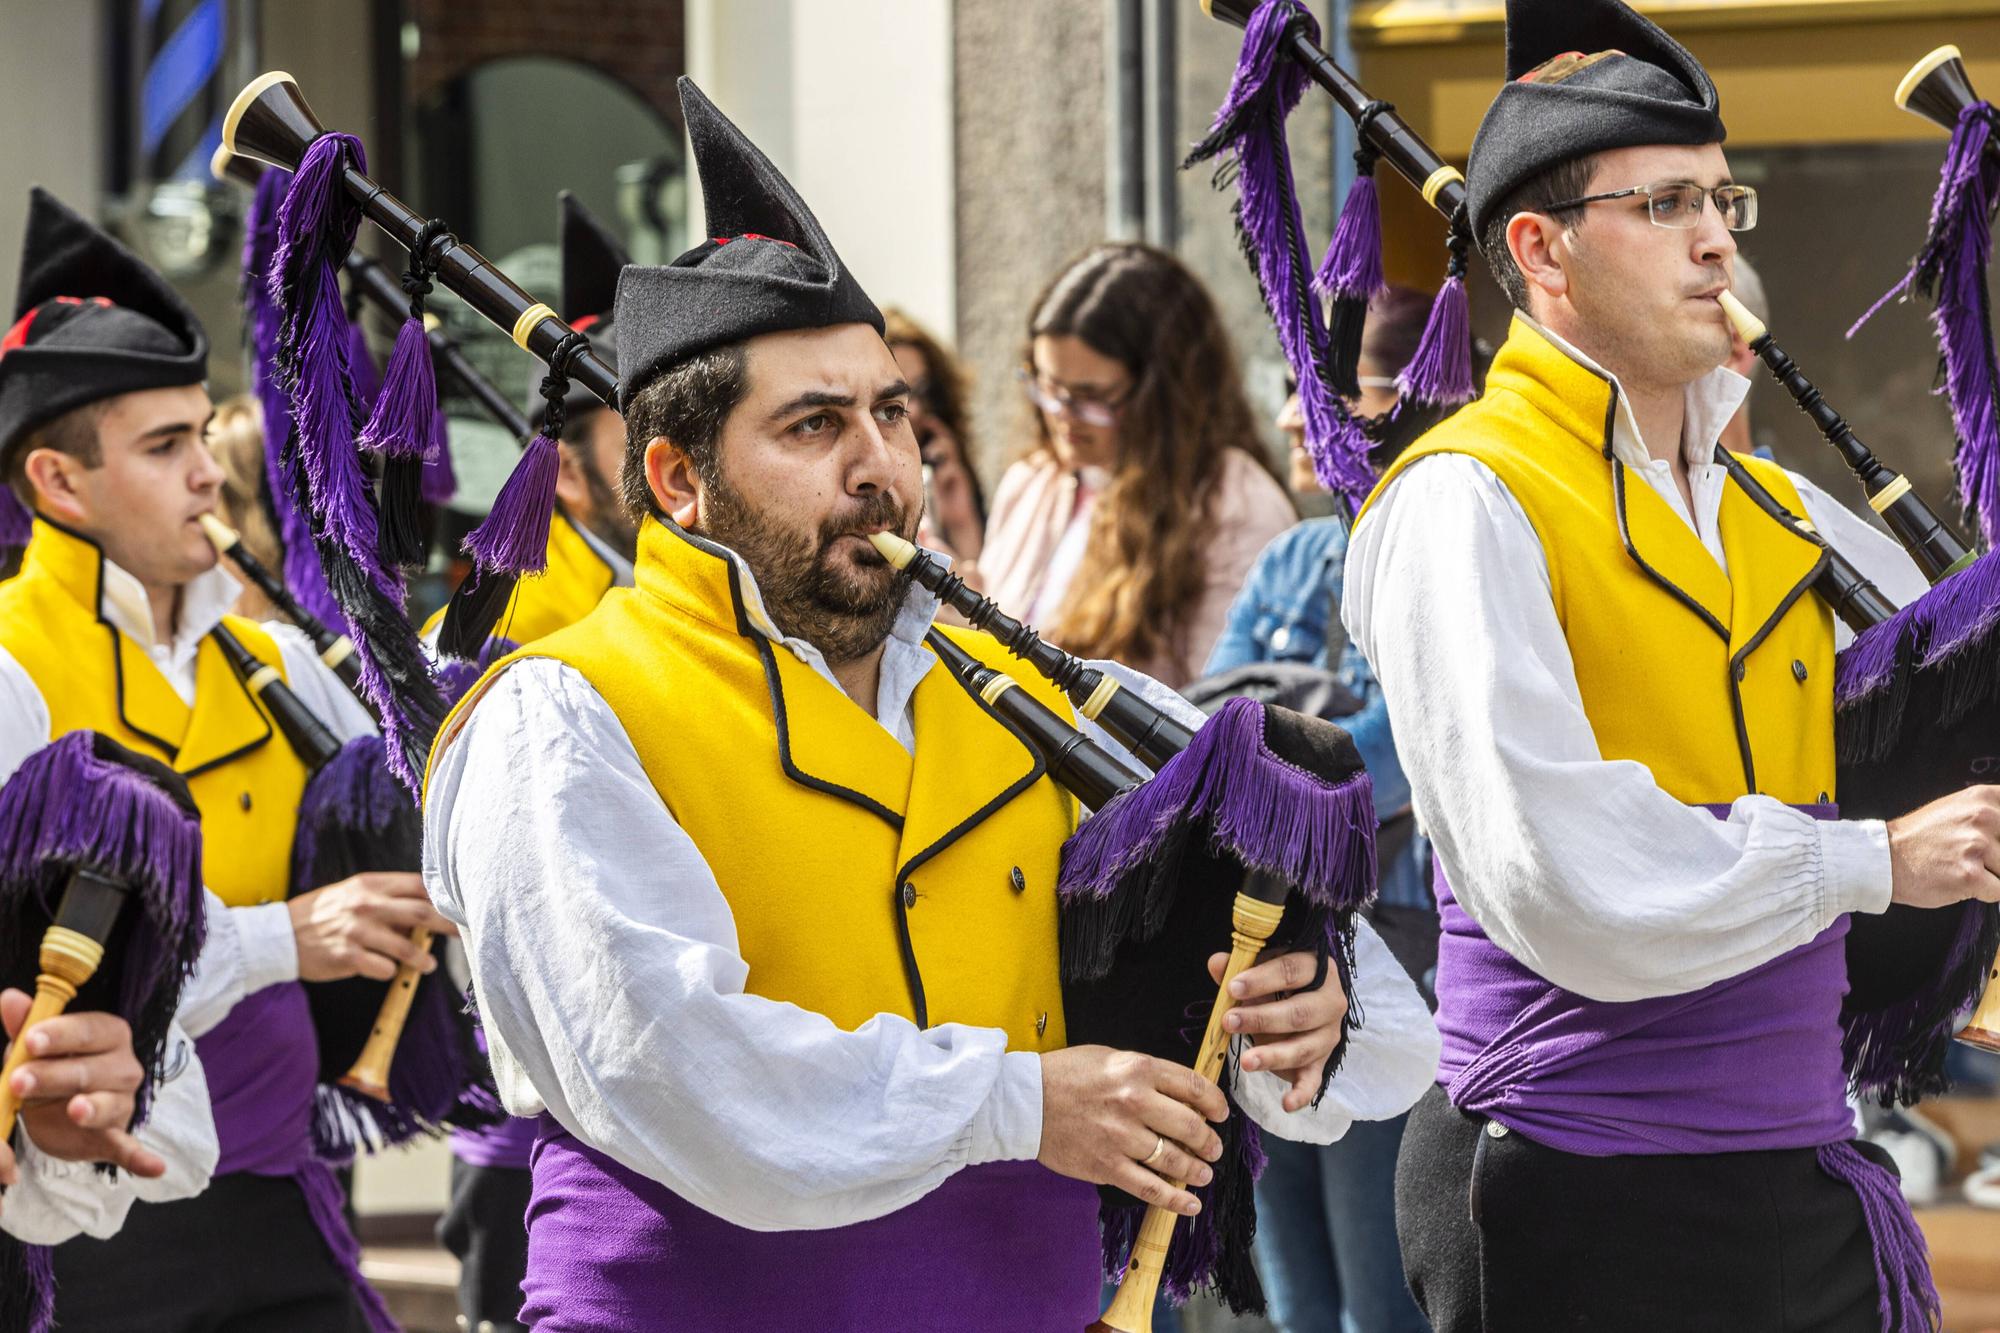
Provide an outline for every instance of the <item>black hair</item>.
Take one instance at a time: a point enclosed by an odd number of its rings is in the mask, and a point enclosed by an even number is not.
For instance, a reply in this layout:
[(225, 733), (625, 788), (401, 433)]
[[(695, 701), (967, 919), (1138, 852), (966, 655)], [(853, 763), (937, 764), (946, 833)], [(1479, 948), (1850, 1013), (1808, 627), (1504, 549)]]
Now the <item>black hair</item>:
[(1528, 311), (1528, 285), (1509, 249), (1506, 237), (1509, 224), (1518, 213), (1529, 212), (1575, 217), (1574, 225), (1580, 226), (1585, 212), (1582, 208), (1555, 210), (1551, 206), (1585, 195), (1596, 172), (1597, 156), (1588, 155), (1561, 162), (1520, 183), (1506, 196), (1489, 221), (1478, 243), (1499, 286), (1516, 309)]
[(712, 485), (718, 473), (717, 445), (725, 422), (747, 394), (745, 346), (740, 342), (707, 349), (672, 362), (632, 396), (624, 411), (628, 443), (620, 484), (623, 503), (635, 518), (649, 514), (664, 517), (646, 476), (645, 452), (655, 438), (665, 438), (686, 454), (704, 483)]

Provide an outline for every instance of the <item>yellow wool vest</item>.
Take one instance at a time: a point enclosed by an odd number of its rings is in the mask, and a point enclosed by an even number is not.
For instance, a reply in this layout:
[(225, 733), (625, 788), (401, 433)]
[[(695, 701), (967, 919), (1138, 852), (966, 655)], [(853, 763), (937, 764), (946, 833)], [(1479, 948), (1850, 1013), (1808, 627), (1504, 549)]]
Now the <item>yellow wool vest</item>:
[[(1065, 1044), (1058, 969), (1056, 883), (1060, 845), (1076, 825), (1076, 802), (1046, 778), (1038, 755), (936, 664), (913, 694), (914, 757), (847, 695), (753, 628), (763, 615), (746, 597), (733, 563), (701, 539), (651, 519), (642, 528), (635, 588), (612, 590), (584, 620), (498, 662), (445, 723), (439, 744), (447, 743), (494, 675), (522, 656), (552, 657), (577, 669), (610, 704), (666, 806), (710, 864), (732, 911), (751, 993), (800, 1005), (850, 1031), (880, 1013), (898, 1014), (923, 1026), (952, 1022), (1005, 1029), (1012, 1050), (1052, 1050)], [(970, 653), (1003, 670), (1011, 664), (990, 636), (947, 630)], [(1067, 700), (1038, 678), (1023, 674), (1020, 685), (1068, 719)]]
[[(210, 637), (197, 652), (195, 704), (186, 705), (140, 646), (100, 617), (104, 554), (94, 543), (38, 517), (18, 575), (0, 586), (0, 643), (31, 676), (51, 715), (51, 740), (78, 729), (96, 730), (143, 754), (158, 758), (186, 778), (202, 819), (204, 883), (230, 906), (243, 906), (284, 899), (299, 802), (308, 774)], [(284, 674), (279, 647), (253, 622), (231, 616), (223, 623), (254, 656)]]
[[(547, 567), (542, 574), (521, 578), (495, 630), (495, 636), (520, 644), (530, 643), (582, 619), (615, 584), (615, 572), (559, 509), (552, 517), (547, 552)], [(422, 633), (433, 636), (444, 615), (440, 610), (426, 622)]]
[[(1726, 575), (1691, 529), (1653, 489), (1609, 455), (1616, 389), (1519, 319), (1489, 373), (1485, 394), (1423, 437), (1385, 474), (1370, 503), (1410, 464), (1441, 452), (1465, 454), (1490, 467), (1524, 509), (1544, 548), (1557, 615), (1566, 636), (1584, 706), (1604, 758), (1644, 763), (1662, 788), (1686, 804), (1719, 804), (1756, 791), (1795, 805), (1831, 801), (1835, 794), (1833, 715), (1834, 637), (1830, 610), (1809, 590), (1825, 559), (1822, 550), (1765, 514), (1732, 482), (1725, 486), (1719, 521)], [(1744, 466), (1795, 516), (1805, 512), (1795, 487), (1776, 464), (1743, 457)]]

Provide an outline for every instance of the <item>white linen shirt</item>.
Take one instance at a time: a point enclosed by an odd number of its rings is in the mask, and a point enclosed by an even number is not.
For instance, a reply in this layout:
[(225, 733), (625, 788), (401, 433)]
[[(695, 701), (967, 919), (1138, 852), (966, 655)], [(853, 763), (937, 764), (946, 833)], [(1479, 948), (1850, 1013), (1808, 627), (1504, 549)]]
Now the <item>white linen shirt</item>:
[[(1439, 454), (1413, 463), (1378, 497), (1354, 531), (1347, 559), (1343, 621), (1381, 683), (1419, 816), (1460, 905), (1497, 945), (1559, 987), (1598, 1001), (1628, 1001), (1689, 992), (1756, 967), (1814, 938), (1845, 912), (1884, 912), (1890, 900), (1891, 868), (1885, 824), (1876, 820), (1820, 822), (1767, 796), (1745, 796), (1722, 821), (1665, 793), (1642, 763), (1602, 759), (1582, 703), (1540, 540), (1518, 502), (1490, 468), (1466, 455)], [(1713, 461), (1714, 445), (1748, 392), (1749, 381), (1724, 367), (1689, 385), (1682, 448), (1695, 505), (1690, 513), (1667, 461), (1649, 455), (1621, 386), (1612, 444), (1614, 455), (1665, 500), (1726, 572), (1718, 514), (1728, 473)], [(1809, 521), (1893, 601), (1906, 603), (1929, 585), (1899, 545), (1793, 474)], [(1574, 360), (1617, 381), (1575, 349), (1549, 335)]]
[[(426, 792), (425, 879), (436, 908), (461, 928), (502, 1100), (518, 1116), (547, 1111), (577, 1138), (722, 1219), (755, 1230), (824, 1229), (872, 1219), (913, 1203), (964, 1166), (1036, 1157), (1041, 1135), (1040, 1061), (1034, 1052), (1008, 1052), (1004, 1031), (948, 1023), (921, 1030), (902, 1017), (882, 1014), (847, 1032), (815, 1012), (743, 992), (747, 974), (728, 903), (702, 853), (665, 807), (611, 708), (575, 669), (552, 659), (525, 659), (495, 679), (457, 733), (443, 736)], [(1408, 1108), (1432, 1081), (1440, 1043), (1422, 999), (1377, 936), (1361, 923), (1355, 985), (1365, 1025), (1352, 1034), (1345, 1065), (1318, 1110), (1282, 1112), (1284, 1082), (1266, 1070), (1239, 1078), (1239, 1101), (1258, 1122), (1285, 1136), (1330, 1143), (1355, 1119), (1387, 1119)], [(875, 716), (903, 747), (915, 749), (911, 696), (936, 659), (921, 645), (938, 602), (914, 588), (885, 645)], [(748, 567), (736, 561), (751, 624), (832, 682), (818, 649), (775, 632)], [(1165, 687), (1119, 666), (1095, 663), (1192, 726), (1201, 715)], [(1123, 753), (1097, 726), (1083, 723), (1093, 739)]]
[[(284, 902), (232, 909), (204, 890), (207, 930), (206, 944), (186, 985), (166, 1045), (165, 1072), (148, 1119), (135, 1136), (167, 1161), (166, 1175), (141, 1181), (122, 1171), (108, 1177), (90, 1164), (56, 1160), (36, 1148), (25, 1131), (16, 1137), (21, 1182), (5, 1195), (0, 1228), (28, 1243), (50, 1245), (83, 1233), (101, 1239), (117, 1233), (134, 1199), (155, 1202), (191, 1197), (206, 1188), (219, 1154), (204, 1078), (192, 1041), (217, 1025), (242, 998), (265, 987), (298, 978), (297, 944)], [(194, 700), (199, 642), (219, 621), (242, 589), (234, 578), (218, 566), (183, 587), (177, 630), (169, 642), (157, 642), (148, 595), (136, 577), (106, 559), (100, 609), (106, 621), (140, 645), (185, 703)], [(279, 647), (288, 682), (306, 706), (343, 740), (374, 730), (372, 720), (335, 674), (321, 663), (308, 637), (288, 624), (263, 625)], [(50, 740), (50, 711), (32, 678), (13, 656), (0, 647), (0, 783)]]

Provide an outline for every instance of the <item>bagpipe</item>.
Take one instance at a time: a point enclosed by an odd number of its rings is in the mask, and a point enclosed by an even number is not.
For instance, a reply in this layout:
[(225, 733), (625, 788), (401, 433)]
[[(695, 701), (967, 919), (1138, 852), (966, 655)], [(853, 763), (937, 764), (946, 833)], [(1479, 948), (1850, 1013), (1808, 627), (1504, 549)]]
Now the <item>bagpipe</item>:
[[(472, 1127), (498, 1120), (501, 1110), (474, 1042), (471, 1020), (441, 967), (427, 975), (404, 963), (388, 983), (359, 978), (308, 985), (307, 994), (320, 1050), (320, 1098), (314, 1129), (321, 1146), (339, 1153), (360, 1142), (395, 1143), (446, 1124)], [(370, 870), (416, 871), (421, 866), (421, 821), (416, 806), (394, 779), (382, 738), (367, 735), (342, 745), (286, 684), (219, 628), (218, 641), (240, 677), (267, 711), (310, 774), (295, 836), (290, 892), (295, 895)], [(203, 516), (204, 533), (315, 645), (323, 662), (380, 722), (384, 713), (363, 685), (360, 657), (351, 638), (328, 625), (293, 589), (298, 566), (288, 543), (285, 577), (269, 569), (218, 518)], [(246, 254), (246, 289), (255, 285), (271, 257), (266, 232), (276, 191), (264, 185), (264, 170), (219, 147), (210, 164), (218, 179), (233, 179), (256, 190)], [(268, 428), (288, 435), (292, 418), (283, 386), (265, 382), (269, 330), (256, 327), (268, 293), (246, 298), (250, 341)], [(399, 314), (411, 299), (377, 262), (356, 254), (347, 265), (352, 290), (385, 310)], [(478, 401), (506, 399), (472, 369), (454, 342), (433, 327), (423, 331), (439, 364), (478, 383), (468, 389)], [(268, 473), (281, 532), (297, 512), (278, 491), (286, 469), (281, 453), (271, 453)], [(442, 960), (442, 943), (419, 930), (411, 942)], [(324, 590), (316, 560), (306, 560), (305, 583)], [(357, 361), (367, 356), (365, 343), (354, 337), (348, 344)]]
[[(502, 1113), (460, 996), (442, 966), (442, 944), (421, 928), (410, 938), (441, 964), (428, 976), (405, 962), (387, 983), (363, 977), (307, 984), (305, 991), (318, 1047), (319, 1070), (314, 1125), (315, 1148), (324, 1156), (343, 1157), (362, 1147), (389, 1146), (449, 1125), (470, 1128), (498, 1122)], [(308, 772), (294, 837), (288, 897), (368, 871), (414, 871), (422, 865), (420, 813), (389, 772), (380, 736), (365, 735), (343, 744), (274, 668), (252, 654), (224, 624), (211, 632), (226, 661)], [(300, 628), (316, 639), (327, 632), (308, 616)]]
[[(1271, 939), (1318, 951), (1345, 983), (1351, 975), (1352, 913), (1374, 891), (1374, 817), (1370, 783), (1350, 740), (1331, 724), (1236, 700), (1196, 734), (1083, 666), (1071, 674), (1103, 694), (1097, 716), (1160, 770), (1150, 778), (1129, 769), (1004, 674), (983, 666), (941, 632), (927, 640), (954, 679), (1038, 756), (1046, 773), (1096, 813), (1067, 844), (1059, 893), (1066, 1021), (1071, 1039), (1155, 1054), (1227, 1078), (1221, 1018), (1229, 1002), (1207, 973), (1207, 957), (1230, 939), (1232, 967), (1240, 972)], [(247, 85), (224, 118), (228, 151), (293, 173), (281, 210), (271, 289), (290, 336), (279, 336), (279, 363), (302, 396), (331, 399), (330, 424), (310, 402), (299, 411), (297, 474), (329, 585), (350, 618), (366, 684), (377, 657), (400, 663), (414, 650), (409, 627), (382, 612), (386, 576), (375, 540), (375, 501), (362, 484), (350, 430), (344, 455), (337, 447), (342, 422), (340, 339), (309, 332), (328, 321), (332, 277), (364, 216), (411, 252), (414, 263), (548, 365), (557, 388), (572, 380), (615, 409), (617, 377), (582, 335), (437, 222), (421, 217), (367, 176), (357, 140), (324, 129), (289, 76), (272, 72)], [(1262, 1304), (1249, 1254), (1256, 1130), (1239, 1111), (1224, 1127), (1225, 1151), (1196, 1222), (1174, 1237), (1174, 1214), (1146, 1215), (1121, 1193), (1103, 1205), (1107, 1266), (1130, 1268), (1124, 1300), (1149, 1307), (1161, 1282), (1178, 1295), (1208, 1283), (1238, 1309)], [(508, 581), (540, 560), (547, 532), (518, 532), (508, 489), (545, 484), (535, 474), (545, 426), (469, 547), (479, 565), (473, 580)], [(412, 746), (428, 743), (437, 726), (421, 708), (383, 722)], [(1191, 1031), (1191, 1015), (1209, 1009), (1207, 1029)]]
[[(69, 1008), (115, 1014), (127, 1023), (143, 1076), (135, 1097), (134, 1128), (144, 1123), (158, 1084), (167, 1076), (167, 1035), (206, 935), (200, 817), (183, 778), (165, 765), (94, 732), (74, 730), (28, 756), (0, 790), (0, 985), (33, 985), (34, 1002), (0, 1072), (0, 1142), (11, 1140), (20, 1106), (8, 1084), (26, 1055), (25, 1034)], [(0, 1234), (0, 1328), (41, 1330), (51, 1326), (54, 1289), (49, 1251)]]
[[(1880, 463), (1760, 327), (1752, 347), (1860, 478), (1873, 506), (1938, 587), (1901, 610), (1718, 445), (1715, 459), (1763, 511), (1821, 549), (1812, 589), (1857, 636), (1838, 659), (1835, 721), (1842, 814), (1852, 818), (1892, 818), (1970, 783), (1992, 780), (1995, 684), (2000, 681), (2000, 566), (1990, 554), (1976, 558), (1903, 480)], [(1189, 159), (1225, 158), (1217, 183), (1239, 186), (1238, 221), (1307, 410), (1308, 441), (1323, 479), (1355, 501), (1374, 483), (1364, 470), (1369, 437), (1379, 423), (1353, 419), (1329, 386), (1339, 379), (1341, 349), (1312, 298), (1313, 285), (1340, 305), (1380, 279), (1380, 253), (1367, 254), (1375, 203), (1367, 169), (1349, 196), (1327, 258), (1312, 281), (1284, 140), (1283, 121), (1309, 81), (1325, 89), (1356, 123), (1361, 168), (1386, 158), (1448, 220), (1452, 265), (1417, 356), (1399, 379), (1406, 394), (1441, 403), (1467, 378), (1437, 367), (1464, 342), (1463, 258), (1471, 244), (1462, 177), (1384, 103), (1375, 100), (1319, 47), (1313, 18), (1294, 0), (1202, 0), (1205, 12), (1246, 29), (1242, 59), (1211, 134)], [(1943, 1064), (1953, 1020), (1978, 994), (2000, 944), (2000, 913), (1987, 904), (1969, 903), (1930, 912), (1893, 905), (1884, 915), (1855, 915), (1847, 944), (1850, 990), (1842, 1009), (1844, 1054), (1855, 1089), (1886, 1101), (1910, 1101), (1944, 1088)], [(1979, 164), (1978, 179), (2000, 175), (2000, 150), (1987, 149), (1992, 110), (1974, 102), (1961, 64), (1936, 55), (1907, 79), (1898, 100), (1956, 128), (1939, 217), (1954, 224), (1965, 211), (1964, 158)], [(2000, 993), (1980, 1008), (1962, 1039), (2000, 1049)], [(1950, 269), (1935, 238), (1915, 267), (1919, 285)], [(1993, 435), (1992, 378), (1952, 375), (1954, 383), (1983, 383), (1986, 436)], [(1993, 364), (1989, 328), (1984, 365)]]

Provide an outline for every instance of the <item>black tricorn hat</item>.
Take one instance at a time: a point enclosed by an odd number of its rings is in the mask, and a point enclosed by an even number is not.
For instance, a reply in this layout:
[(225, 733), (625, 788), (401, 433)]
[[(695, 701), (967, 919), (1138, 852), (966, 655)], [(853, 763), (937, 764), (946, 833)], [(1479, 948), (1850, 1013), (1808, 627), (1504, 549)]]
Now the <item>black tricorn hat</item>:
[[(615, 370), (618, 364), (616, 327), (612, 314), (620, 271), (632, 261), (622, 241), (568, 190), (559, 193), (560, 316), (574, 328), (587, 335), (594, 352)], [(599, 398), (580, 385), (572, 384), (564, 400), (565, 417), (571, 421), (601, 405)], [(530, 421), (537, 431), (546, 423), (546, 402), (540, 395), (540, 385), (546, 366), (538, 370), (529, 387)]]
[(1489, 108), (1473, 143), (1467, 174), (1468, 209), (1475, 236), (1482, 236), (1497, 209), (1518, 185), (1563, 162), (1619, 147), (1719, 144), (1726, 136), (1714, 83), (1697, 59), (1664, 31), (1619, 0), (1507, 0), (1507, 84)]
[(139, 390), (199, 384), (205, 380), (208, 339), (196, 315), (169, 284), (127, 248), (37, 185), (32, 188), (13, 323), (0, 342), (0, 459), (6, 459), (26, 433), (88, 403)]
[(882, 315), (846, 268), (802, 198), (764, 154), (685, 76), (677, 86), (704, 194), (708, 240), (665, 266), (628, 266), (619, 280), (615, 315), (621, 342), (620, 406), (665, 367), (696, 352), (772, 332), (864, 322), (882, 331)]

